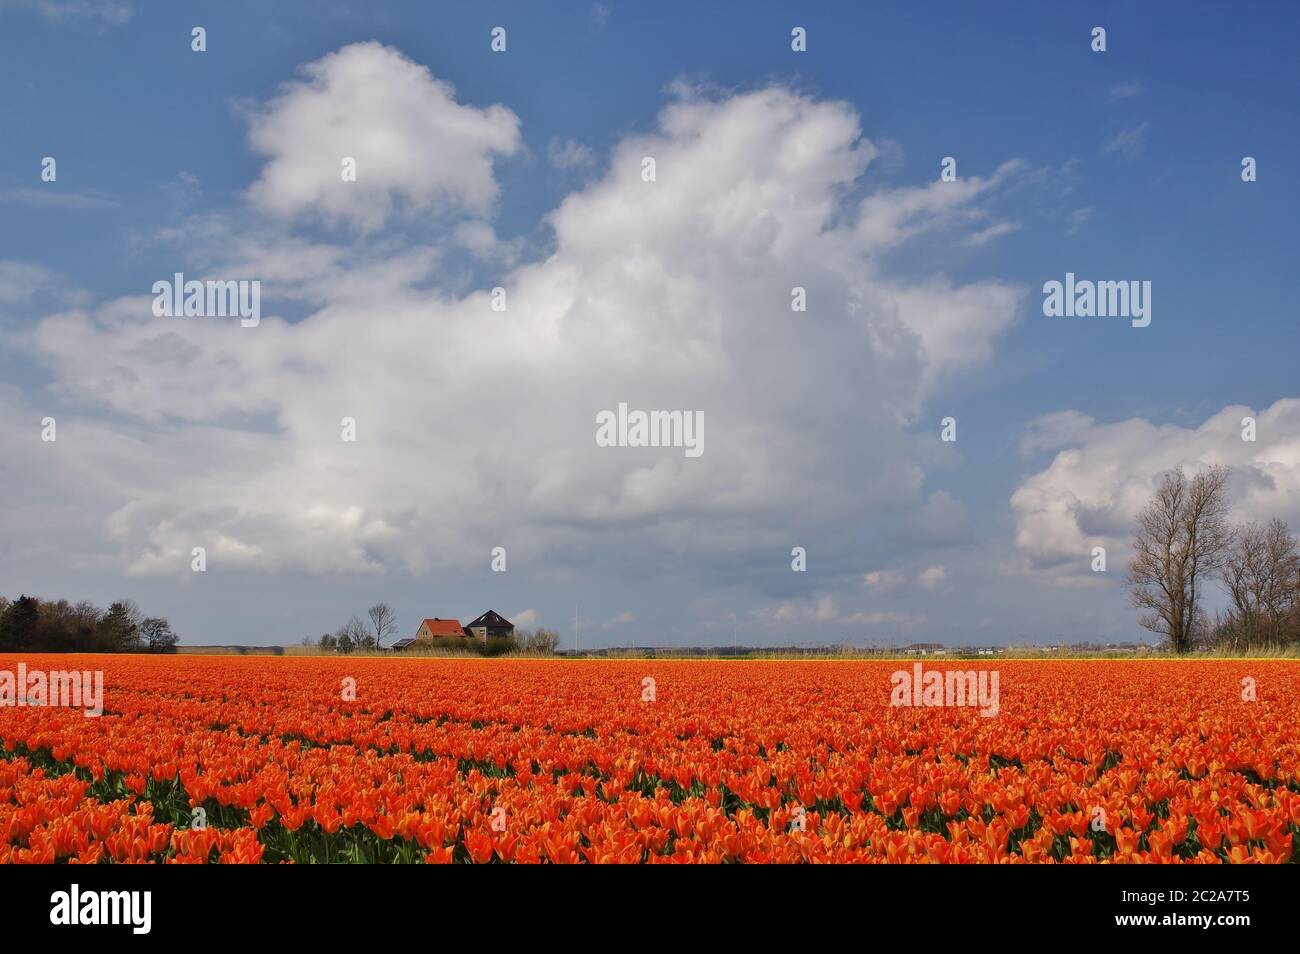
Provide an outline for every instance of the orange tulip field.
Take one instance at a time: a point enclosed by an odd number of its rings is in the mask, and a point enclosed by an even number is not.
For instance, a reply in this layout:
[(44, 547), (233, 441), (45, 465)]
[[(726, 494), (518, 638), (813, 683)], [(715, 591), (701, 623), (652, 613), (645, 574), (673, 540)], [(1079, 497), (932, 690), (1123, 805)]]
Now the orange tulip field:
[[(912, 674), (912, 662), (583, 660), (28, 655), (0, 657), (0, 670), (103, 671), (102, 715), (12, 696), (0, 711), (0, 862), (297, 863), (374, 862), (485, 863), (865, 862), (1014, 863), (1284, 863), (1293, 861), (1300, 824), (1300, 666), (1288, 661), (997, 661), (997, 711), (898, 694), (896, 673)], [(990, 662), (928, 663), (929, 671), (974, 670)]]

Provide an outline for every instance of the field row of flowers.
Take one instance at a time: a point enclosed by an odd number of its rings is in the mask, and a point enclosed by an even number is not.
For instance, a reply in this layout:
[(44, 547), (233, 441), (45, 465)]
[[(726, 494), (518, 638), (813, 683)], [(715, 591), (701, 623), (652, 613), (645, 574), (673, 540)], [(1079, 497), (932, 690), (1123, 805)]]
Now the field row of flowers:
[[(439, 660), (201, 657), (24, 656), (27, 668), (104, 670), (103, 715), (46, 706), (0, 707), (0, 861), (17, 862), (991, 862), (1290, 862), (1300, 827), (1300, 666), (1286, 661), (997, 661), (1002, 698), (995, 718), (968, 708), (892, 707), (890, 674), (902, 664), (874, 662)], [(0, 657), (0, 668), (16, 668), (18, 657)]]

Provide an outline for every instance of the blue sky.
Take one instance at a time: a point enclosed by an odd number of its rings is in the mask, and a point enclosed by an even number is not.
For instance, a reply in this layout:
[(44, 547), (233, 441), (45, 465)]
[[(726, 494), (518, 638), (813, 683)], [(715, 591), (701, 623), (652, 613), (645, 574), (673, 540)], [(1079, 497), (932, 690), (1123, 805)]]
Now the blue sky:
[[(186, 642), (287, 642), (334, 627), (378, 598), (395, 603), (408, 630), (424, 615), (471, 617), (489, 607), (571, 632), (575, 604), (587, 644), (728, 642), (733, 612), (750, 644), (1138, 637), (1119, 579), (1133, 488), (1170, 466), (1225, 461), (1241, 467), (1238, 515), (1300, 517), (1296, 371), (1297, 67), (1295, 8), (1273, 4), (942, 5), (760, 4), (714, 11), (689, 4), (213, 4), (0, 2), (0, 216), (0, 323), (7, 515), (0, 519), (2, 591), (109, 600), (123, 594), (168, 615)], [(365, 467), (317, 492), (315, 518), (276, 511), (313, 469), (312, 433), (286, 379), (263, 400), (190, 395), (179, 412), (166, 388), (186, 387), (183, 366), (148, 384), (162, 339), (143, 337), (87, 375), (96, 355), (165, 319), (120, 317), (173, 271), (231, 268), (234, 236), (268, 251), (304, 246), (285, 273), (296, 290), (262, 279), (280, 353), (241, 349), (190, 380), (249, 394), (248, 380), (286, 368), (291, 354), (319, 355), (322, 394), (345, 394), (356, 376), (394, 375), (377, 407), (392, 408), (421, 366), (379, 350), (350, 367), (329, 322), (397, 351), (444, 345), (413, 336), (409, 317), (365, 331), (367, 315), (400, 311), (381, 291), (312, 290), (309, 251), (340, 255), (335, 273), (383, 268), (425, 252), (437, 261), (409, 284), (434, 299), (466, 301), (512, 274), (556, 288), (579, 275), (571, 327), (592, 331), (626, 300), (599, 298), (603, 269), (664, 268), (655, 290), (681, 280), (702, 325), (719, 321), (719, 351), (636, 385), (634, 353), (611, 361), (612, 386), (573, 387), (567, 356), (597, 355), (621, 325), (588, 341), (566, 332), (551, 376), (526, 358), (549, 343), (540, 325), (511, 330), (498, 371), (520, 384), (512, 402), (432, 402), (475, 427), (428, 430), (386, 465), (438, 471), (474, 455), (529, 472), (528, 480), (379, 483)], [(960, 216), (926, 205), (927, 227), (862, 251), (871, 273), (856, 289), (851, 267), (829, 279), (824, 301), (890, 288), (879, 310), (958, 307), (930, 283), (977, 289), (945, 359), (923, 347), (926, 382), (829, 315), (776, 354), (756, 344), (772, 328), (710, 313), (711, 295), (782, 265), (729, 261), (737, 241), (676, 209), (644, 257), (626, 225), (606, 256), (555, 233), (555, 209), (605, 222), (599, 201), (616, 205), (620, 148), (664, 133), (663, 110), (683, 102), (727, 136), (727, 103), (773, 88), (789, 99), (816, 149), (819, 109), (848, 110), (875, 156), (852, 176), (765, 185), (752, 195), (831, 196), (838, 224), (866, 197), (921, 195), (952, 155), (961, 181), (983, 180)], [(286, 209), (252, 188), (301, 127), (290, 119), (306, 66), (364, 42), (378, 68), (424, 67), (476, 116), (508, 109), (517, 127), (510, 147), (478, 153), (492, 193), (466, 200), (440, 178), (435, 201), (401, 178), (366, 185), (396, 203), (378, 226), (299, 202)], [(707, 404), (724, 461), (688, 490), (645, 492), (644, 458), (626, 452), (600, 484), (623, 488), (599, 508), (568, 457), (572, 416), (637, 397)], [(1044, 317), (1040, 287), (1070, 271), (1083, 278), (1152, 281), (1153, 323)], [(278, 543), (299, 519), (340, 521), (309, 549), (344, 545), (350, 529), (370, 527), (357, 562), (318, 560)], [(685, 279), (671, 270), (677, 214), (689, 232), (719, 236), (719, 269)], [(822, 393), (828, 425), (782, 430), (771, 389)], [(724, 443), (741, 432), (793, 439), (787, 453), (825, 466), (783, 475), (789, 458)], [(1242, 406), (1268, 422), (1258, 448), (1221, 445), (1217, 436)], [(1084, 537), (1112, 551), (1107, 575), (1080, 574), (1070, 555)], [(201, 579), (189, 573), (185, 534), (226, 548)], [(456, 328), (461, 355), (492, 352), (494, 330)], [(32, 440), (45, 413), (60, 418), (59, 462)], [(556, 392), (557, 425), (513, 411)], [(135, 487), (131, 447), (147, 446), (154, 485)], [(466, 222), (491, 228), (489, 248), (448, 240)], [(457, 351), (429, 351), (430, 373), (463, 374)], [(513, 553), (506, 574), (486, 573), (486, 551), (500, 541)], [(744, 163), (699, 187), (709, 196), (752, 174)], [(958, 443), (936, 445), (939, 418), (958, 418)], [(791, 546), (809, 548), (809, 572), (790, 572)], [(271, 152), (251, 148), (257, 117), (265, 121)], [(699, 374), (737, 373), (712, 396)], [(104, 397), (110, 378), (140, 392), (119, 400)], [(1241, 182), (1241, 157), (1257, 157), (1259, 181)], [(57, 157), (58, 182), (40, 181), (41, 157)], [(791, 27), (808, 29), (808, 52), (790, 51)], [(754, 389), (747, 423), (728, 402)], [(507, 28), (507, 52), (489, 50), (492, 27)], [(1090, 29), (1107, 28), (1107, 52), (1089, 49)], [(207, 53), (190, 51), (193, 26), (207, 29)], [(764, 459), (777, 470), (761, 488), (750, 477)], [(797, 400), (789, 410), (820, 414), (817, 401)], [(1022, 453), (1027, 434), (1052, 435)], [(843, 382), (855, 368), (870, 386)]]

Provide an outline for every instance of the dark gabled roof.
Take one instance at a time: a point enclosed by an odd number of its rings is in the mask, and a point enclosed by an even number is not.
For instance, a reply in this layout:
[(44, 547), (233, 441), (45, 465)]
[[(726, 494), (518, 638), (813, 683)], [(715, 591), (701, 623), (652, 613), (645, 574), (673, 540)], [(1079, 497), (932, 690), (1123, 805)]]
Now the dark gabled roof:
[(467, 624), (465, 628), (470, 629), (478, 627), (497, 628), (508, 628), (513, 629), (514, 625), (499, 614), (494, 611), (490, 610), (473, 621)]
[(403, 638), (394, 643), (391, 648), (394, 650), (401, 650), (410, 646), (416, 642), (416, 638)]

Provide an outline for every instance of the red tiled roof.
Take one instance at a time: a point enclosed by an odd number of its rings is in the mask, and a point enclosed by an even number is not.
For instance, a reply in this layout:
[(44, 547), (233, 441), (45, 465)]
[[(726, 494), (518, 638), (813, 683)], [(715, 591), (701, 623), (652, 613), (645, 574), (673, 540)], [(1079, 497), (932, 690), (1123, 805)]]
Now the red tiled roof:
[(424, 619), (422, 624), (432, 636), (463, 636), (465, 631), (457, 619)]

